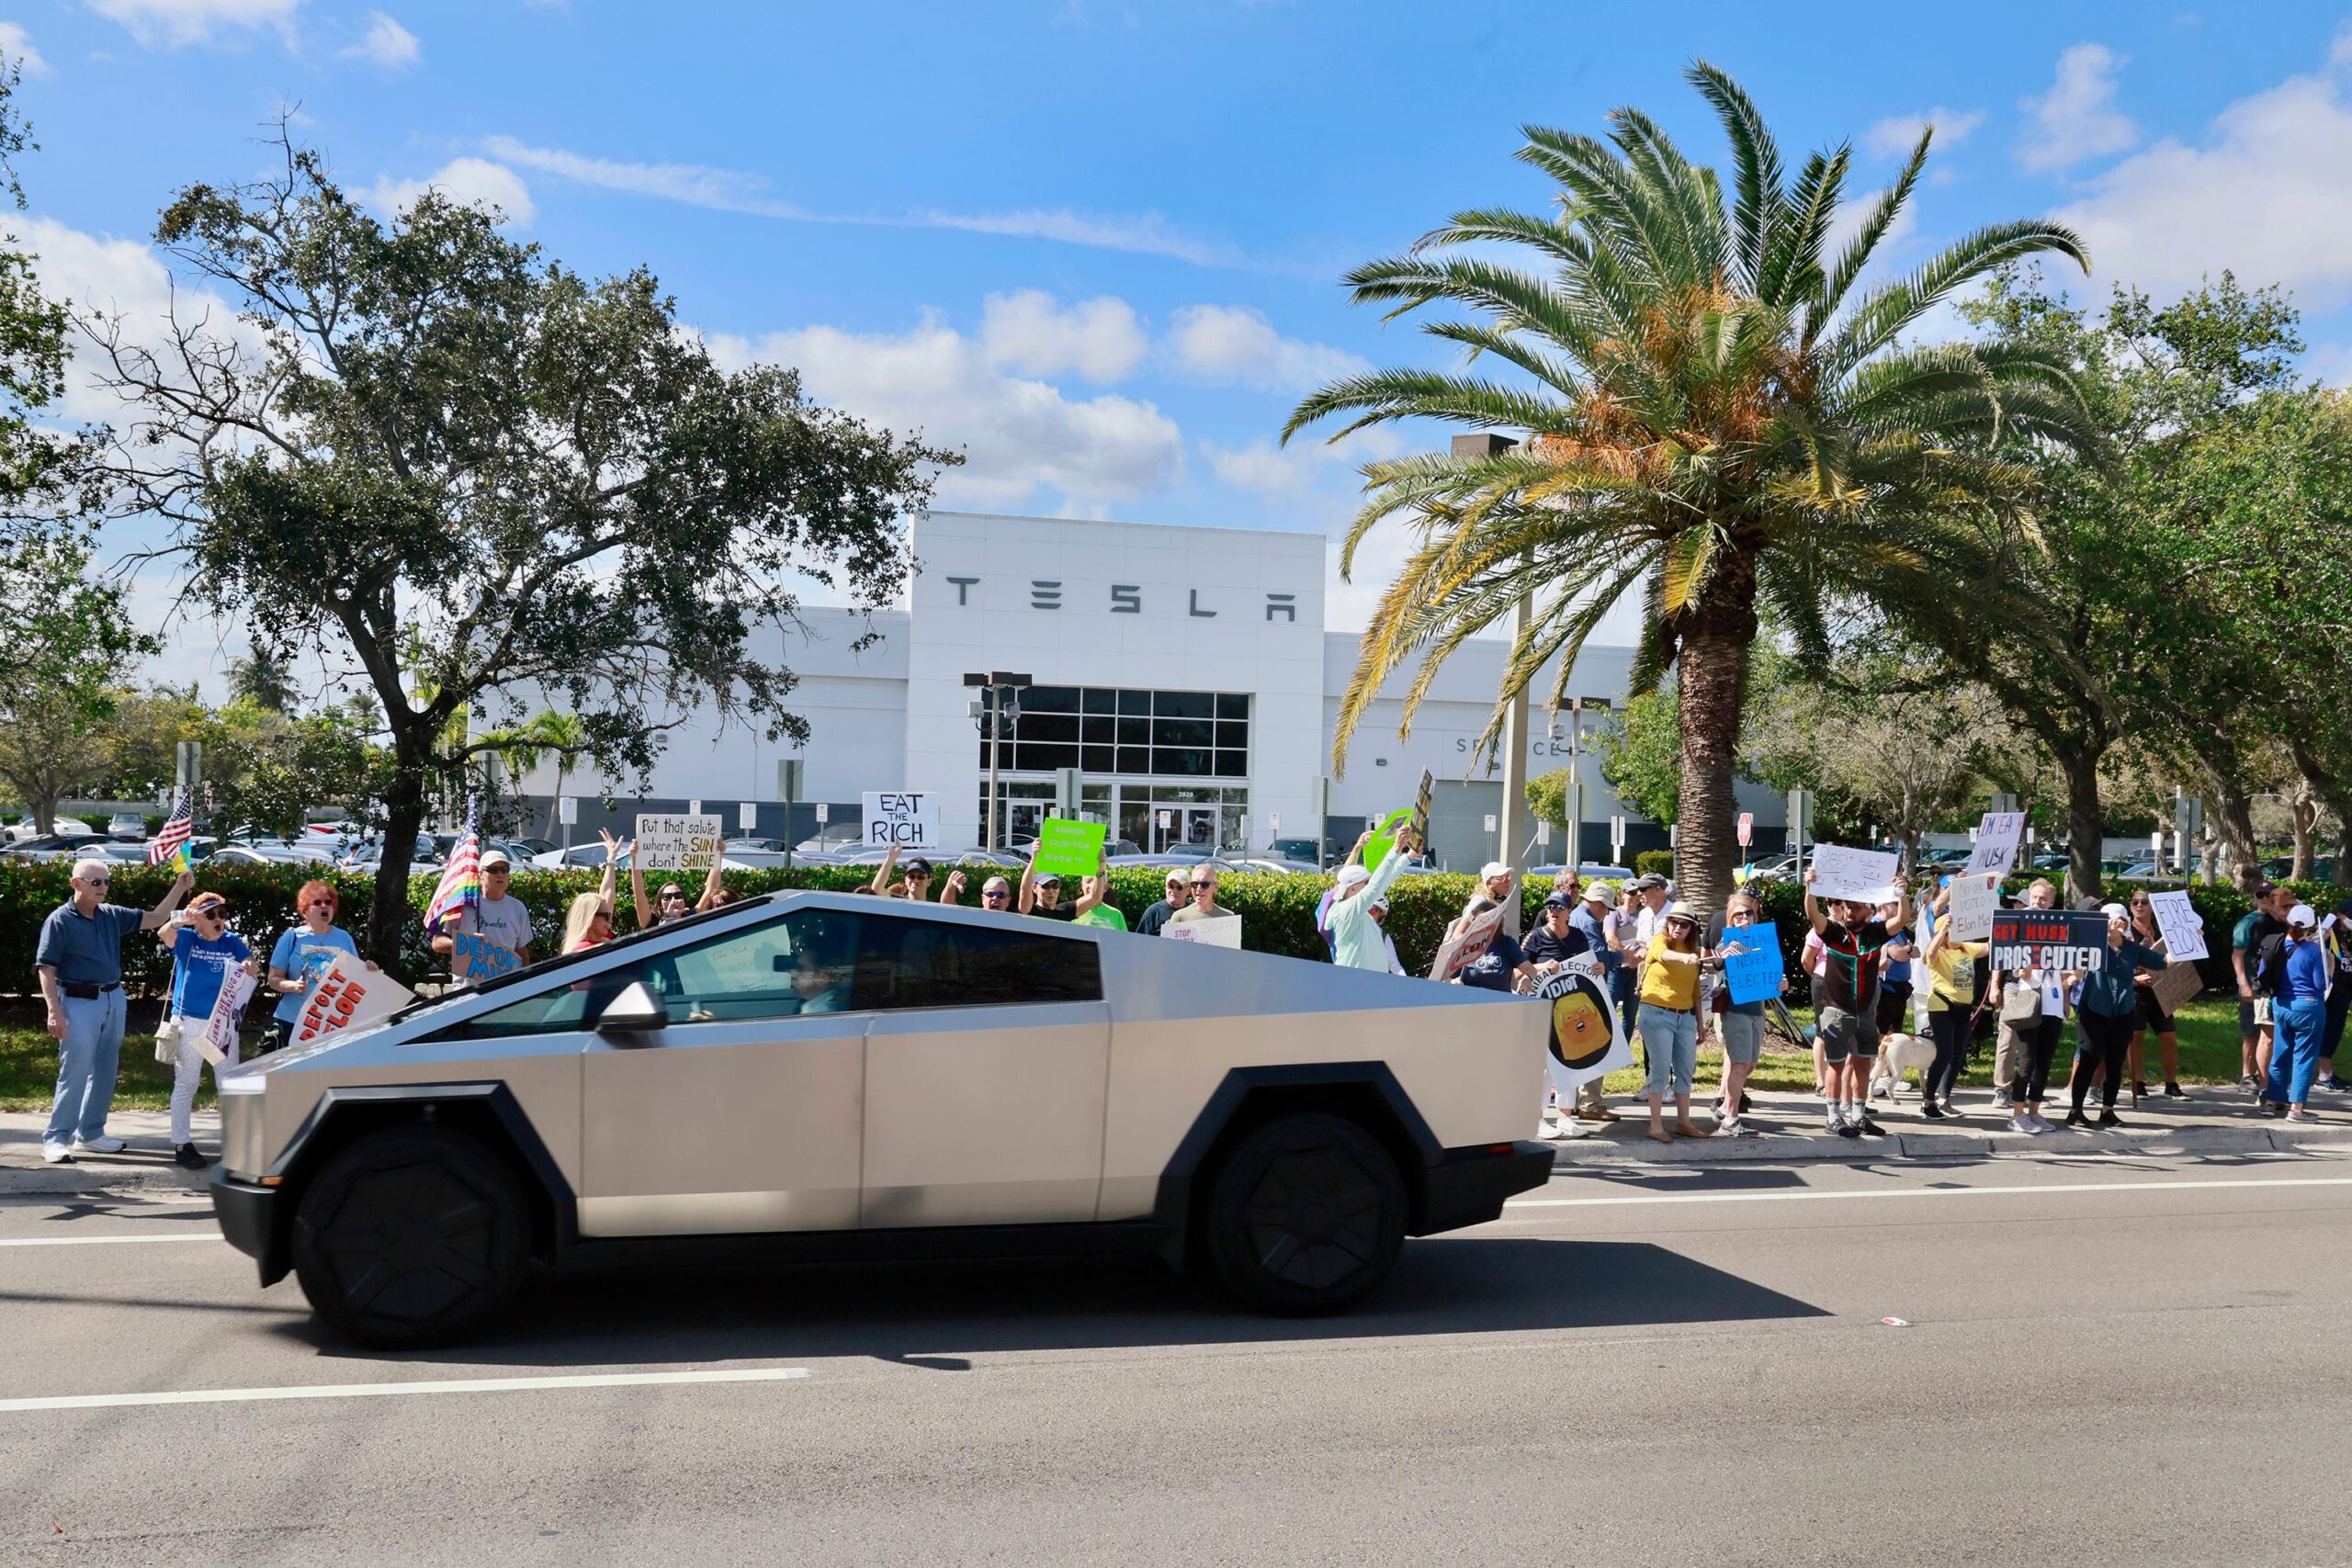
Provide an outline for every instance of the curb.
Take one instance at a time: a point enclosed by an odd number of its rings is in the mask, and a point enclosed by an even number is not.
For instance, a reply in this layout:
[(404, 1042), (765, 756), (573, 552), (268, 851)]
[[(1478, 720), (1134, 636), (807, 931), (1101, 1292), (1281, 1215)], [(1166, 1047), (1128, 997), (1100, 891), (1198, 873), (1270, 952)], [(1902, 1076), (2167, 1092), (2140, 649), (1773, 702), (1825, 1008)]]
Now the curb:
[(1640, 1134), (1567, 1139), (1555, 1145), (1555, 1170), (1603, 1167), (1776, 1163), (1826, 1163), (1947, 1162), (1995, 1158), (2129, 1157), (2283, 1153), (2308, 1154), (2352, 1150), (2352, 1126), (2302, 1129), (2272, 1125), (2211, 1126), (2089, 1134), (1894, 1133), (1878, 1139), (1848, 1139), (1822, 1134), (1770, 1134), (1752, 1139), (1679, 1139), (1666, 1145)]
[(176, 1167), (113, 1168), (78, 1164), (74, 1166), (0, 1168), (0, 1197), (161, 1191), (200, 1194), (208, 1190), (205, 1172), (184, 1170)]

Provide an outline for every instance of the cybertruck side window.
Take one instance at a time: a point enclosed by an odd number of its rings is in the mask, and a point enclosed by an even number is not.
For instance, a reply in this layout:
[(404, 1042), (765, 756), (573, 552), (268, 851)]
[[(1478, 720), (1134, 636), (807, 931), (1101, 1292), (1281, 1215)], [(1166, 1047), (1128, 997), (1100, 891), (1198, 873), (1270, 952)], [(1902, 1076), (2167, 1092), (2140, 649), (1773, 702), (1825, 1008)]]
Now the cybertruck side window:
[(864, 1011), (1102, 1000), (1102, 994), (1098, 953), (1093, 943), (1054, 936), (1046, 923), (1015, 916), (985, 927), (877, 914), (863, 915), (855, 977), (856, 1006)]
[(718, 936), (518, 999), (436, 1035), (441, 1039), (497, 1038), (587, 1029), (613, 996), (634, 981), (642, 981), (662, 1000), (672, 1024), (769, 1019), (849, 1010), (862, 916), (835, 911), (797, 910), (752, 929)]

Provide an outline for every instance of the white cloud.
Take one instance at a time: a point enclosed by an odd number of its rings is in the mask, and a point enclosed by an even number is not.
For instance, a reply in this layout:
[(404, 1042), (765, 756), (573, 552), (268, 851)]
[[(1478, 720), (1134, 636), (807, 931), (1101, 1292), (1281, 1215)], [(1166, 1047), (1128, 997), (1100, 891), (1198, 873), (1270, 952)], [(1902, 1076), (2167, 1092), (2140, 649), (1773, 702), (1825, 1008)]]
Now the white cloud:
[(34, 47), (26, 28), (15, 22), (0, 22), (0, 53), (17, 63), (26, 74), (38, 76), (53, 74), (52, 68)]
[(1983, 110), (1957, 111), (1939, 106), (1923, 113), (1892, 117), (1876, 121), (1864, 131), (1862, 141), (1865, 150), (1874, 158), (1886, 159), (1907, 156), (1923, 131), (1932, 125), (1935, 132), (1934, 151), (1946, 152), (1962, 144), (1985, 118)]
[(1368, 462), (1395, 456), (1404, 449), (1404, 440), (1395, 430), (1376, 427), (1351, 434), (1334, 444), (1309, 434), (1283, 446), (1264, 436), (1238, 447), (1224, 447), (1204, 441), (1200, 447), (1216, 479), (1230, 487), (1277, 500), (1306, 496), (1328, 475), (1348, 471), (1351, 494), (1356, 487), (1351, 471)]
[(393, 215), (404, 209), (427, 188), (436, 188), (452, 200), (496, 209), (516, 227), (528, 227), (535, 219), (536, 209), (526, 182), (512, 170), (497, 163), (471, 156), (457, 158), (423, 180), (398, 180), (383, 175), (365, 194), (368, 203), (381, 212)]
[(944, 504), (992, 507), (1032, 503), (1044, 488), (1060, 491), (1065, 502), (1083, 508), (1137, 496), (1174, 483), (1183, 473), (1183, 442), (1177, 425), (1150, 403), (1112, 394), (1074, 401), (1046, 382), (1006, 375), (991, 363), (985, 344), (930, 316), (903, 334), (858, 334), (825, 325), (772, 333), (755, 341), (718, 334), (706, 339), (721, 363), (768, 362), (798, 367), (811, 396), (863, 418), (965, 452), (967, 463), (942, 475), (939, 491)]
[(1344, 376), (1363, 373), (1371, 367), (1360, 357), (1336, 348), (1282, 336), (1261, 312), (1246, 307), (1198, 305), (1181, 308), (1172, 317), (1167, 347), (1175, 364), (1189, 375), (1215, 384), (1240, 384), (1269, 390), (1305, 391)]
[(358, 42), (340, 51), (343, 57), (363, 59), (387, 70), (402, 69), (417, 63), (421, 57), (419, 39), (396, 20), (382, 11), (370, 11), (368, 29)]
[(1209, 266), (1243, 266), (1248, 260), (1230, 247), (1186, 236), (1157, 213), (1098, 215), (1062, 209), (1028, 209), (992, 213), (959, 213), (928, 209), (902, 216), (818, 212), (768, 195), (770, 181), (757, 174), (701, 164), (634, 163), (600, 158), (560, 149), (534, 147), (508, 135), (487, 137), (484, 147), (502, 161), (603, 189), (718, 209), (794, 221), (888, 228), (932, 228), (1042, 240), (1092, 248), (1167, 256)]
[(2328, 310), (2352, 299), (2352, 191), (2342, 176), (2352, 157), (2352, 104), (2345, 94), (2352, 80), (2352, 32), (2339, 37), (2326, 69), (2315, 74), (2297, 76), (2230, 105), (2216, 116), (2199, 146), (2168, 139), (2124, 160), (2091, 182), (2086, 194), (2054, 215), (2081, 231), (2101, 276), (2161, 293), (2194, 286), (2201, 276), (2229, 268), (2249, 286), (2283, 284), (2307, 310)]
[(1051, 296), (1040, 290), (1024, 290), (1008, 295), (990, 295), (985, 301), (981, 339), (989, 362), (1035, 376), (1050, 376), (1073, 369), (1097, 385), (1114, 382), (1129, 375), (1147, 352), (1148, 341), (1133, 309), (1116, 297), (1103, 296), (1062, 309)]
[[(41, 216), (22, 219), (20, 237), (47, 298), (70, 303), (77, 314), (97, 312), (120, 320), (122, 334), (128, 342), (161, 346), (168, 313), (175, 304), (169, 274), (156, 254), (143, 243), (94, 236)], [(94, 348), (75, 338), (59, 412), (72, 422), (123, 422), (124, 408), (115, 396), (97, 386)], [(184, 295), (175, 302), (184, 320), (205, 314), (221, 331), (232, 331), (238, 324), (233, 313), (221, 299), (207, 295)]]
[(271, 26), (290, 39), (295, 17), (305, 0), (85, 0), (91, 10), (124, 26), (141, 45), (178, 47), (215, 41), (230, 32), (246, 32)]
[(2046, 95), (2022, 102), (2033, 120), (2018, 147), (2018, 160), (2029, 172), (2057, 173), (2086, 160), (2124, 151), (2136, 144), (2140, 132), (2131, 118), (2114, 107), (2117, 74), (2126, 61), (2102, 45), (2087, 42), (2069, 47), (2059, 58), (2053, 85)]

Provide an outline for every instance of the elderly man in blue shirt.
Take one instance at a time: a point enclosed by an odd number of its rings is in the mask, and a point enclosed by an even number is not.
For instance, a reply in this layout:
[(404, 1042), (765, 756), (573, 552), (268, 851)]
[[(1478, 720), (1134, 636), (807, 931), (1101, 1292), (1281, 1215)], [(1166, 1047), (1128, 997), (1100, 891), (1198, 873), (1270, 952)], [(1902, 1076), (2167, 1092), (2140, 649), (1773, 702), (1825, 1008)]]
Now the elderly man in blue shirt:
[(153, 931), (164, 925), (195, 882), (191, 873), (182, 872), (160, 904), (149, 910), (104, 902), (110, 877), (109, 863), (96, 858), (76, 861), (72, 874), (73, 898), (45, 917), (37, 945), (37, 969), (47, 1009), (47, 1031), (60, 1042), (60, 1067), (51, 1114), (43, 1136), (41, 1156), (47, 1164), (69, 1163), (74, 1153), (117, 1154), (125, 1144), (104, 1132), (116, 1081), (126, 1016), (120, 962), (120, 943), (133, 931)]

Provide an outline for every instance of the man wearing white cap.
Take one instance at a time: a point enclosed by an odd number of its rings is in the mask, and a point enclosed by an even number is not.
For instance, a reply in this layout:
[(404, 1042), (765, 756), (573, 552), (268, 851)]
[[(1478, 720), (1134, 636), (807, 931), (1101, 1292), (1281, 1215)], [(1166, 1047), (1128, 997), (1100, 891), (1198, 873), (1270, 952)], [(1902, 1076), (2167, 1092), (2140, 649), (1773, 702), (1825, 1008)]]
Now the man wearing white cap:
[(2095, 1124), (2104, 1129), (2122, 1126), (2114, 1111), (2118, 1088), (2125, 1080), (2129, 1048), (2137, 1011), (2136, 971), (2158, 972), (2168, 966), (2165, 955), (2132, 939), (2129, 912), (2121, 904), (2109, 903), (2099, 911), (2108, 920), (2108, 949), (2100, 968), (2083, 973), (2076, 1013), (2079, 1038), (2072, 1087), (2072, 1108), (2064, 1124), (2072, 1128), (2093, 1125), (2085, 1113), (2086, 1096), (2095, 1072), (2103, 1069), (2103, 1111)]
[(1333, 960), (1336, 964), (1385, 972), (1390, 966), (1389, 947), (1380, 920), (1374, 918), (1374, 908), (1385, 909), (1388, 891), (1407, 865), (1409, 852), (1418, 852), (1408, 831), (1400, 832), (1377, 870), (1346, 897), (1335, 899), (1329, 915), (1334, 943)]
[[(1339, 869), (1332, 887), (1327, 890), (1318, 901), (1316, 918), (1317, 929), (1327, 947), (1327, 956), (1334, 953), (1335, 945), (1330, 918), (1332, 909), (1340, 902), (1357, 895), (1370, 881), (1370, 874), (1357, 860), (1351, 859)], [(1360, 839), (1358, 853), (1363, 841)]]
[(2275, 1035), (2264, 1095), (2272, 1116), (2283, 1103), (2286, 1120), (2301, 1122), (2317, 1120), (2305, 1108), (2314, 1077), (2324, 1021), (2329, 964), (2312, 908), (2298, 902), (2287, 912), (2285, 934), (2262, 976), (2272, 992)]
[[(479, 860), (484, 892), (478, 905), (462, 906), (454, 917), (444, 916), (439, 931), (431, 941), (433, 951), (445, 954), (453, 953), (455, 934), (479, 934), (514, 953), (525, 965), (531, 962), (528, 950), (533, 934), (531, 918), (523, 902), (508, 895), (512, 873), (512, 861), (504, 850), (490, 849)], [(456, 985), (470, 984), (469, 977), (452, 976)]]

